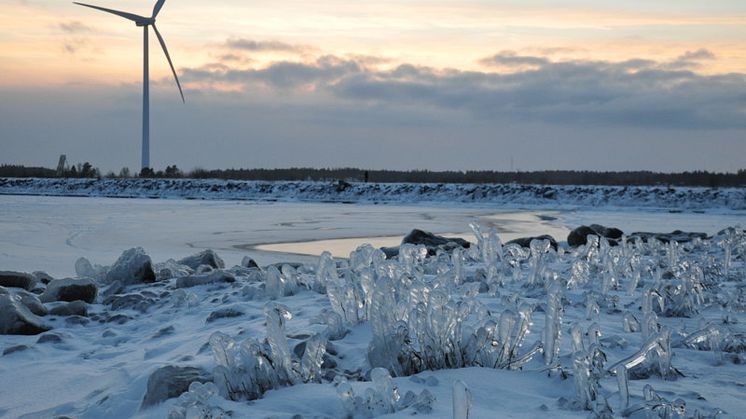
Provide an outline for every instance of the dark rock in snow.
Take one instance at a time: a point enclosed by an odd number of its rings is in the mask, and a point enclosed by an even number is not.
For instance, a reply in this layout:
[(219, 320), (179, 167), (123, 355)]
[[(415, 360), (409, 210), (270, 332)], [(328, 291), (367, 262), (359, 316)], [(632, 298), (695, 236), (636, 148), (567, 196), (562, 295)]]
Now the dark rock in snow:
[(24, 351), (30, 349), (30, 346), (21, 344), (22, 345), (17, 345), (6, 347), (3, 351), (3, 356), (9, 355), (13, 353), (18, 352)]
[(210, 273), (199, 275), (193, 275), (176, 279), (176, 288), (187, 288), (202, 285), (221, 283), (232, 283), (236, 281), (235, 277), (230, 273), (222, 271), (215, 271)]
[(423, 231), (418, 229), (414, 229), (406, 236), (402, 239), (402, 245), (405, 244), (424, 245), (428, 250), (428, 254), (435, 255), (436, 250), (440, 249), (448, 251), (455, 249), (457, 247), (469, 248), (471, 244), (466, 240), (459, 238), (449, 238), (436, 235), (432, 233)]
[(33, 275), (26, 273), (17, 272), (9, 271), (0, 271), (0, 286), (12, 288), (21, 288), (29, 291), (34, 288), (34, 286), (36, 283), (36, 279)]
[(89, 303), (94, 303), (98, 289), (94, 281), (90, 279), (58, 279), (50, 282), (45, 291), (40, 297), (42, 302), (63, 301), (71, 302), (80, 300)]
[(0, 295), (0, 334), (5, 335), (34, 335), (45, 332), (51, 329), (50, 327), (45, 325), (40, 318), (35, 315), (25, 306), (21, 302), (19, 297), (9, 295)]
[(348, 189), (353, 186), (351, 184), (343, 180), (338, 180), (335, 186), (335, 189), (338, 194), (339, 193), (344, 191)]
[(145, 408), (155, 405), (168, 399), (177, 397), (188, 390), (189, 386), (192, 382), (196, 382), (205, 383), (211, 381), (212, 377), (205, 371), (199, 368), (191, 367), (166, 366), (156, 370), (150, 375), (147, 385), (147, 389), (140, 408)]
[(41, 282), (44, 284), (47, 284), (53, 280), (53, 279), (55, 279), (45, 272), (41, 271), (34, 271), (32, 274)]
[(676, 230), (670, 233), (661, 233), (639, 232), (632, 233), (628, 236), (628, 240), (634, 240), (639, 237), (641, 239), (645, 242), (647, 242), (651, 239), (656, 239), (664, 243), (668, 243), (672, 241), (675, 241), (679, 243), (684, 243), (689, 242), (697, 238), (705, 240), (709, 237), (706, 233), (696, 232), (685, 232), (680, 230)]
[(601, 237), (605, 237), (611, 245), (616, 245), (618, 240), (620, 239), (624, 233), (619, 228), (611, 228), (596, 224), (593, 224), (589, 226), (580, 226), (570, 232), (567, 239), (568, 244), (573, 247), (577, 247), (581, 245), (585, 245), (587, 242), (587, 236), (591, 234)]
[(84, 326), (90, 323), (90, 319), (87, 318), (82, 316), (77, 315), (73, 315), (73, 316), (66, 317), (65, 322), (66, 324), (71, 325), (80, 325)]
[(62, 337), (59, 335), (55, 333), (46, 333), (41, 335), (38, 339), (36, 343), (38, 344), (47, 343), (62, 343), (63, 341)]
[(398, 246), (396, 247), (381, 247), (380, 249), (384, 254), (386, 257), (386, 259), (391, 259), (398, 256), (399, 252), (399, 248)]
[(81, 300), (76, 301), (64, 303), (59, 304), (49, 310), (49, 315), (62, 316), (74, 316), (74, 315), (86, 317), (88, 314), (87, 310), (88, 310), (86, 303)]
[(557, 242), (552, 236), (548, 235), (540, 235), (542, 236), (528, 237), (519, 238), (509, 241), (505, 244), (516, 244), (522, 247), (526, 248), (530, 248), (530, 243), (534, 240), (549, 240), (551, 247), (555, 250), (557, 250), (558, 246)]
[(153, 269), (151, 258), (146, 254), (141, 247), (126, 250), (109, 270), (106, 276), (106, 283), (112, 283), (119, 280), (123, 285), (129, 285), (143, 283), (154, 283), (156, 278)]
[(132, 309), (143, 313), (147, 312), (148, 308), (153, 305), (156, 301), (154, 298), (149, 298), (137, 293), (132, 294), (118, 295), (111, 296), (104, 299), (103, 303), (111, 306), (112, 310)]
[(247, 268), (259, 268), (258, 264), (251, 258), (247, 256), (244, 256), (241, 262), (241, 266)]
[(110, 317), (106, 318), (105, 322), (108, 323), (115, 323), (120, 325), (132, 320), (132, 317), (122, 314), (117, 314)]
[(230, 318), (242, 316), (244, 315), (244, 312), (234, 308), (228, 307), (229, 308), (224, 308), (214, 311), (210, 314), (206, 320), (207, 324), (217, 320), (224, 318)]
[(174, 326), (171, 325), (160, 329), (159, 331), (154, 334), (152, 338), (156, 339), (173, 334), (175, 330)]
[(112, 296), (125, 292), (125, 287), (121, 282), (117, 280), (110, 284), (100, 295), (105, 299)]
[(225, 266), (224, 262), (212, 249), (208, 249), (194, 255), (179, 260), (178, 263), (189, 267), (194, 270), (196, 270), (202, 265), (207, 265), (215, 269), (223, 269)]
[(46, 308), (35, 294), (19, 289), (14, 294), (20, 298), (21, 303), (25, 306), (34, 314), (38, 316), (45, 316), (48, 312), (47, 308)]

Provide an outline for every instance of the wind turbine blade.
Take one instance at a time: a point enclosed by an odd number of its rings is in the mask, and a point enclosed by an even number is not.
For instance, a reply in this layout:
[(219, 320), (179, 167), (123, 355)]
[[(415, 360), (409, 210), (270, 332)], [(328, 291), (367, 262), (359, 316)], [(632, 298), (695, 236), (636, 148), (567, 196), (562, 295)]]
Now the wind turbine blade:
[(147, 23), (148, 18), (130, 13), (120, 11), (106, 8), (98, 6), (76, 2), (72, 3), (83, 6), (110, 13), (127, 19), (137, 23)]
[(175, 70), (164, 40), (154, 23), (152, 26), (157, 37), (161, 45), (169, 64), (180, 93), (183, 102), (185, 103), (183, 92), (177, 74)]
[(152, 18), (155, 18), (159, 13), (165, 2), (165, 0), (158, 0), (154, 6), (153, 12), (152, 14)]

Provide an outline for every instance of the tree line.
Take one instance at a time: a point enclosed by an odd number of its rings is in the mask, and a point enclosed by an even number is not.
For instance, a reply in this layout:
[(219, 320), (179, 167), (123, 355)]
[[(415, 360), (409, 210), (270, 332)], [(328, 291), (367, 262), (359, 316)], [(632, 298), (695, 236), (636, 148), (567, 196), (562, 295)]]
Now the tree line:
[(0, 177), (40, 177), (44, 178), (59, 177), (82, 178), (177, 178), (276, 181), (335, 181), (342, 180), (350, 182), (405, 183), (503, 183), (569, 185), (611, 185), (634, 186), (666, 185), (675, 186), (732, 187), (746, 187), (746, 168), (733, 173), (726, 173), (703, 171), (690, 171), (675, 173), (662, 173), (650, 171), (586, 171), (564, 170), (536, 171), (490, 171), (486, 170), (472, 171), (386, 170), (369, 170), (354, 168), (320, 168), (248, 169), (214, 169), (210, 170), (199, 168), (186, 172), (182, 171), (175, 165), (168, 166), (163, 170), (144, 169), (139, 174), (132, 174), (128, 168), (121, 169), (118, 174), (109, 172), (102, 176), (99, 169), (87, 162), (66, 168), (62, 176), (58, 176), (55, 170), (42, 167), (27, 167), (19, 165), (0, 165)]

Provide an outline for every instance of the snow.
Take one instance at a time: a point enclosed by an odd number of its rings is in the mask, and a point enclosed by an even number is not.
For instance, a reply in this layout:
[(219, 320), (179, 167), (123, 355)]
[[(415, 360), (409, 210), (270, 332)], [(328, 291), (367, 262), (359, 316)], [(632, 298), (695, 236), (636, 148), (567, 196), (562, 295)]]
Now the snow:
[(494, 207), (517, 208), (528, 206), (550, 208), (608, 207), (639, 208), (660, 208), (676, 210), (746, 210), (746, 188), (717, 188), (656, 186), (652, 187), (530, 185), (512, 184), (441, 184), (314, 182), (277, 182), (222, 180), (171, 179), (60, 179), (0, 178), (0, 194), (23, 194), (59, 196), (168, 198), (283, 201), (358, 203), (453, 203), (487, 205)]
[[(432, 412), (416, 414), (428, 418), (452, 418), (455, 400), (471, 399), (470, 417), (587, 417), (590, 412), (577, 406), (582, 403), (601, 412), (599, 397), (578, 398), (578, 393), (594, 386), (616, 415), (623, 404), (619, 378), (605, 371), (621, 363), (635, 369), (630, 359), (654, 372), (669, 363), (684, 375), (673, 381), (660, 376), (627, 380), (629, 406), (643, 405), (659, 396), (671, 403), (680, 398), (686, 402), (689, 414), (723, 409), (726, 417), (738, 417), (744, 409), (743, 393), (745, 370), (743, 353), (719, 353), (708, 346), (715, 339), (710, 324), (725, 336), (744, 336), (746, 324), (743, 295), (744, 248), (714, 239), (693, 250), (686, 246), (657, 248), (662, 266), (713, 262), (725, 267), (726, 249), (731, 245), (729, 267), (718, 276), (719, 292), (711, 284), (702, 292), (705, 299), (684, 317), (668, 317), (656, 305), (651, 286), (665, 298), (665, 307), (687, 307), (686, 302), (701, 295), (692, 287), (669, 289), (657, 285), (656, 271), (642, 271), (641, 287), (628, 287), (634, 272), (617, 272), (603, 263), (610, 251), (602, 242), (597, 252), (557, 254), (538, 243), (529, 251), (503, 245), (510, 234), (531, 235), (591, 222), (633, 230), (669, 231), (678, 228), (714, 233), (746, 219), (731, 203), (701, 214), (640, 211), (642, 205), (590, 211), (576, 208), (551, 211), (542, 207), (527, 212), (501, 211), (501, 206), (463, 208), (460, 204), (392, 203), (388, 205), (200, 200), (167, 200), (20, 196), (0, 196), (0, 268), (25, 271), (46, 270), (55, 277), (74, 276), (76, 265), (83, 275), (102, 276), (125, 250), (141, 246), (151, 259), (158, 280), (159, 266), (171, 266), (178, 276), (151, 284), (128, 285), (127, 293), (141, 295), (147, 302), (143, 313), (137, 304), (114, 311), (101, 295), (89, 308), (89, 320), (43, 316), (62, 342), (37, 343), (38, 337), (0, 335), (0, 350), (24, 344), (30, 348), (0, 356), (0, 417), (166, 417), (185, 403), (207, 404), (217, 412), (233, 412), (233, 417), (342, 417), (349, 411), (338, 393), (340, 382), (318, 377), (318, 357), (323, 351), (316, 336), (329, 336), (338, 377), (345, 374), (354, 394), (364, 397), (395, 385), (399, 394), (433, 395)], [(523, 355), (535, 340), (546, 341), (547, 357), (535, 356), (520, 368), (495, 369), (482, 367), (430, 370), (390, 379), (372, 373), (369, 359), (370, 344), (379, 333), (367, 307), (374, 303), (364, 275), (377, 257), (372, 247), (348, 259), (356, 274), (347, 276), (330, 255), (303, 256), (257, 250), (258, 245), (320, 239), (365, 242), (365, 238), (382, 235), (400, 238), (413, 228), (460, 233), (474, 243), (478, 240), (467, 232), (470, 222), (481, 223), (481, 242), (475, 253), (467, 250), (427, 260), (417, 247), (402, 250), (400, 271), (429, 285), (437, 313), (471, 328), (494, 318), (499, 329), (515, 331), (496, 342), (515, 342), (528, 333), (527, 346), (519, 350), (512, 344), (498, 346)], [(148, 409), (140, 410), (149, 375), (165, 365), (195, 366), (211, 372), (218, 366), (209, 342), (217, 331), (237, 342), (268, 340), (289, 375), (287, 383), (264, 393), (260, 399), (232, 401), (211, 393), (209, 388), (195, 387), (190, 400), (172, 399)], [(169, 259), (179, 260), (209, 248), (215, 249), (236, 282), (211, 282), (184, 289), (175, 288), (184, 268)], [(448, 313), (450, 297), (468, 302), (476, 312), (460, 321)], [(431, 312), (429, 329), (413, 330), (417, 342), (426, 340), (424, 330), (435, 335), (449, 329)], [(677, 270), (677, 281), (696, 284), (696, 269)], [(567, 281), (575, 267), (580, 271), (574, 285), (557, 288), (553, 274)], [(244, 314), (207, 321), (212, 313), (228, 307)], [(293, 350), (302, 341), (317, 349), (296, 360)], [(246, 255), (255, 258), (264, 271), (237, 266)], [(409, 417), (415, 412), (412, 407), (378, 417)], [(266, 266), (274, 262), (305, 262), (300, 268)], [(599, 347), (607, 358), (604, 369), (596, 369), (597, 351)], [(320, 280), (337, 288), (329, 295), (318, 292)], [(632, 332), (630, 312), (640, 321), (640, 332)], [(658, 363), (670, 344), (673, 357)], [(580, 371), (586, 371), (588, 380), (575, 380)], [(589, 261), (585, 272), (575, 260)], [(402, 304), (415, 293), (399, 296)], [(81, 255), (91, 263), (76, 263)], [(473, 289), (482, 280), (486, 287)]]

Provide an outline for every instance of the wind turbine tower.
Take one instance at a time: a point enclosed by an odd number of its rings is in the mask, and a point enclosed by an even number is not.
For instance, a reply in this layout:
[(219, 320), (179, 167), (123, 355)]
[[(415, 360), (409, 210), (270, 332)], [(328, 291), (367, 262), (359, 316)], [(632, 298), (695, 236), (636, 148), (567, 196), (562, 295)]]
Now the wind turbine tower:
[(149, 101), (149, 54), (148, 43), (149, 27), (152, 26), (154, 32), (159, 41), (171, 69), (183, 102), (185, 103), (183, 92), (177, 75), (164, 40), (155, 25), (156, 19), (166, 0), (158, 0), (154, 6), (151, 17), (146, 17), (130, 13), (77, 2), (72, 3), (91, 8), (119, 16), (134, 22), (139, 27), (143, 27), (143, 47), (144, 51), (143, 66), (143, 105), (142, 128), (142, 169), (150, 168)]

